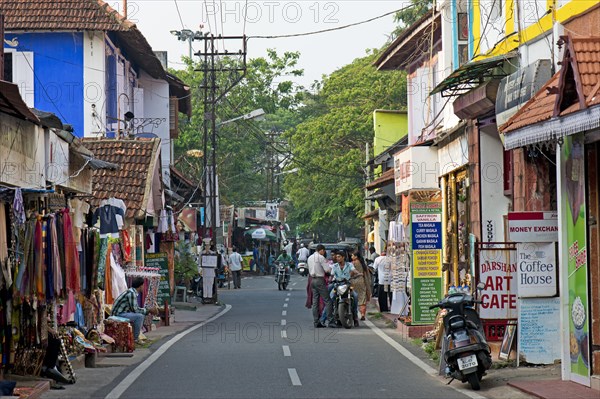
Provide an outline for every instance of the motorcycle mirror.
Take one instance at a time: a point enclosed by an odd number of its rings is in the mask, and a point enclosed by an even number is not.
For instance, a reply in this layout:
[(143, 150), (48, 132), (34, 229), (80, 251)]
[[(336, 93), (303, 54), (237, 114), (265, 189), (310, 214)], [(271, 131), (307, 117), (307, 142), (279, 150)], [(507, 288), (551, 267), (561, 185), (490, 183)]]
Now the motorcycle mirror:
[(485, 283), (483, 282), (481, 282), (477, 284), (476, 289), (479, 291), (483, 291), (484, 287), (485, 289)]

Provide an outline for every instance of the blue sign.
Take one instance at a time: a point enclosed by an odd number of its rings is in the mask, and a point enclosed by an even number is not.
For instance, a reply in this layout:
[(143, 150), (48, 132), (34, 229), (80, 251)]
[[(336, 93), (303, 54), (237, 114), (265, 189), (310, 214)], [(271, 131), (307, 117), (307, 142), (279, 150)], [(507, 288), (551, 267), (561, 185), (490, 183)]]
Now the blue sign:
[(441, 230), (442, 232), (441, 222), (413, 222), (412, 225), (413, 250), (438, 249), (442, 249), (442, 237)]

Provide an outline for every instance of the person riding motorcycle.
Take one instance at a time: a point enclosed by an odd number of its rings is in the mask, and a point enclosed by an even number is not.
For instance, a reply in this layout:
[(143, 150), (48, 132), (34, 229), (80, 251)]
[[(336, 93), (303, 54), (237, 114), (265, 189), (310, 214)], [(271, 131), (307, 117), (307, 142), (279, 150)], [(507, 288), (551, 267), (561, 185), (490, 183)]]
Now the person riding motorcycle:
[[(351, 281), (352, 278), (363, 276), (354, 267), (352, 263), (346, 261), (346, 256), (344, 251), (337, 251), (334, 255), (334, 259), (337, 263), (332, 266), (331, 274), (333, 279), (333, 283), (329, 285), (330, 298), (333, 298), (333, 292), (336, 282), (341, 282), (345, 280)], [(356, 292), (352, 290), (353, 299), (352, 312), (354, 320), (354, 325), (358, 327), (358, 296)]]
[(283, 250), (280, 254), (276, 261), (288, 266), (288, 267), (292, 268), (294, 264), (294, 260), (293, 259), (287, 252), (288, 251)]

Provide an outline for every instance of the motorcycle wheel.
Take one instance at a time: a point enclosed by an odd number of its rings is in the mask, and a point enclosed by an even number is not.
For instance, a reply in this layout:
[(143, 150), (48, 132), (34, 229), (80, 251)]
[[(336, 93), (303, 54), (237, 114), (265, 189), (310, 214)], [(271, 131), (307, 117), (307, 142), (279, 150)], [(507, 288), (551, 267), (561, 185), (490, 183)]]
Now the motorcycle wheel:
[(347, 308), (349, 306), (345, 303), (340, 303), (338, 306), (338, 317), (340, 321), (345, 329), (349, 329), (352, 327), (353, 323), (352, 317), (351, 313), (350, 313)]
[(479, 373), (475, 372), (467, 375), (467, 379), (470, 385), (473, 390), (480, 390), (480, 384)]
[(278, 290), (280, 290), (281, 292), (282, 288), (282, 284), (280, 283), (278, 283)]
[(287, 284), (289, 284), (285, 282), (281, 285), (283, 286), (283, 290), (286, 290), (287, 288)]

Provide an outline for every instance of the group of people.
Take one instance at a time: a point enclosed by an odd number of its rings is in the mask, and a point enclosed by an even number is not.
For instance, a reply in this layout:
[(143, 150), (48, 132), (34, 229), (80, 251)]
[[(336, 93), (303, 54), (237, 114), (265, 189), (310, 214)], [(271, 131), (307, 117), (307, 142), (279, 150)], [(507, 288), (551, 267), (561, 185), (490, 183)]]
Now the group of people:
[(334, 316), (333, 289), (337, 283), (347, 280), (351, 281), (353, 288), (354, 305), (352, 310), (355, 326), (359, 326), (359, 311), (361, 320), (365, 320), (367, 304), (372, 295), (372, 279), (370, 271), (360, 251), (354, 251), (351, 256), (351, 262), (348, 262), (345, 251), (335, 250), (331, 252), (331, 260), (326, 260), (326, 248), (319, 243), (314, 254), (308, 257), (307, 262), (309, 273), (307, 306), (312, 309), (314, 328), (326, 327), (337, 328), (337, 323)]
[[(381, 255), (377, 254), (374, 247), (369, 247), (369, 253), (365, 261), (359, 249), (353, 252), (349, 263), (345, 251), (341, 250), (332, 250), (330, 259), (326, 259), (326, 248), (322, 245), (318, 245), (315, 253), (307, 258), (307, 263), (309, 271), (309, 279), (307, 287), (307, 302), (306, 306), (312, 310), (314, 328), (330, 327), (335, 329), (338, 325), (335, 321), (333, 296), (332, 292), (336, 282), (347, 280), (351, 281), (353, 288), (354, 304), (353, 313), (355, 326), (359, 326), (359, 319), (365, 321), (367, 304), (373, 297), (377, 297), (380, 312), (389, 312), (392, 301), (390, 259), (383, 250)], [(373, 272), (376, 277), (373, 282)]]

